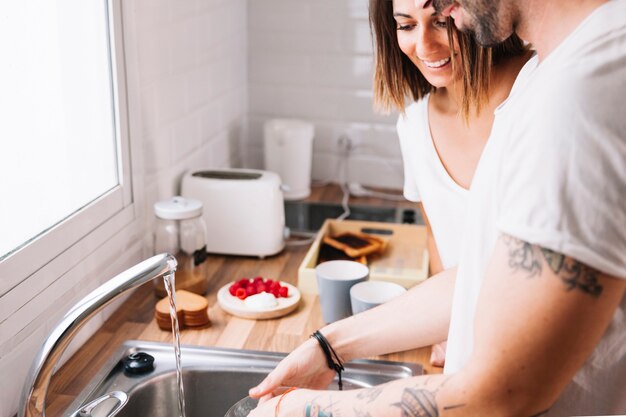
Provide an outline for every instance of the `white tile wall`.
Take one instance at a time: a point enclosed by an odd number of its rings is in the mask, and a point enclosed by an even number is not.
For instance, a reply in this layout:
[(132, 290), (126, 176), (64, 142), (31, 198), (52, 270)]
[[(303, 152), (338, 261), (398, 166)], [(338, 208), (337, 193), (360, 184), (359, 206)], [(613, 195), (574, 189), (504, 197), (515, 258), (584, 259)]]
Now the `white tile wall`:
[(148, 190), (145, 213), (149, 229), (152, 224), (154, 202), (178, 194), (180, 181), (185, 172), (192, 169), (226, 167), (240, 164), (239, 146), (247, 115), (247, 0), (215, 0), (157, 1), (156, 7), (153, 0), (143, 0), (134, 15), (137, 32), (137, 48), (141, 74), (141, 103), (144, 134), (145, 186)]
[[(44, 338), (63, 315), (78, 300), (101, 283), (147, 256), (151, 243), (150, 232), (153, 215), (152, 208), (154, 202), (178, 193), (178, 185), (183, 174), (190, 169), (227, 166), (240, 164), (240, 137), (246, 130), (247, 100), (247, 0), (137, 0), (125, 5), (127, 51), (135, 53), (135, 76), (129, 76), (129, 81), (134, 83), (130, 119), (134, 125), (131, 140), (133, 147), (133, 176), (140, 179), (143, 206), (139, 211), (139, 219), (131, 226), (123, 226), (101, 247), (78, 251), (81, 257), (75, 267), (48, 268), (51, 273), (29, 281), (29, 285), (18, 286), (0, 298), (0, 376), (0, 417), (8, 417), (16, 414), (23, 381), (32, 361)], [(108, 308), (80, 332), (75, 345), (82, 344), (113, 310)]]
[(245, 138), (243, 161), (247, 166), (263, 168), (263, 146), (262, 127), (266, 120), (279, 117), (298, 118), (312, 121), (316, 127), (312, 174), (314, 179), (340, 181), (344, 178), (328, 176), (336, 165), (339, 137), (347, 134), (358, 147), (349, 158), (347, 179), (367, 185), (401, 188), (403, 175), (398, 141), (395, 132), (396, 116), (383, 116), (373, 112), (371, 85), (373, 67), (372, 48), (366, 0), (249, 0), (248, 17), (249, 56), (248, 60), (249, 114), (248, 134)]

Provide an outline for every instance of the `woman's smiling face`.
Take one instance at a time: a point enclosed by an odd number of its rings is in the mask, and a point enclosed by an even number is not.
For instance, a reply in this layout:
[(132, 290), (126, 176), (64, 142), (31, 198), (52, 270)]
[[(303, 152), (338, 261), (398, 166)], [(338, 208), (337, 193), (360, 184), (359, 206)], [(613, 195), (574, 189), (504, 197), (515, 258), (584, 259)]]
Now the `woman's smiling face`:
[(447, 31), (446, 18), (436, 14), (430, 0), (417, 1), (413, 0), (393, 0), (393, 12), (396, 23), (398, 44), (403, 53), (413, 62), (429, 83), (438, 88), (448, 87), (457, 79), (457, 75), (453, 72)]

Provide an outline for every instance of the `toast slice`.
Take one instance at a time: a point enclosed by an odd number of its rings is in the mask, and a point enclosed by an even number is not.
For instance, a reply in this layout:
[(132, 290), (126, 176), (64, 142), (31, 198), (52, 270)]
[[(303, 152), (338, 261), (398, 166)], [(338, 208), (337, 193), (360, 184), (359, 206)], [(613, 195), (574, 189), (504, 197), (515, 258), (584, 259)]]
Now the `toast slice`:
[(349, 260), (358, 262), (368, 266), (368, 261), (366, 256), (361, 256), (357, 258), (353, 258), (347, 255), (345, 252), (327, 244), (322, 242), (320, 248), (316, 265), (327, 261), (336, 260)]
[(384, 247), (384, 241), (377, 237), (370, 235), (359, 233), (348, 232), (334, 236), (326, 236), (323, 238), (323, 242), (333, 247), (342, 251), (352, 258), (356, 258), (372, 254), (381, 251)]

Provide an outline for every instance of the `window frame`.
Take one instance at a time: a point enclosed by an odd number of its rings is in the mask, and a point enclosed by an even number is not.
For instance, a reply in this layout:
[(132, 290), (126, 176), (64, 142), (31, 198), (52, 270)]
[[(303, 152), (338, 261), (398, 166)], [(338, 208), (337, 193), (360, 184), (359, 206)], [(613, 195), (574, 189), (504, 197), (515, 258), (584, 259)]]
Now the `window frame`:
[(125, 52), (122, 8), (120, 0), (102, 0), (102, 4), (106, 9), (105, 15), (108, 22), (109, 53), (112, 71), (112, 88), (118, 160), (118, 185), (27, 242), (0, 261), (0, 297), (7, 295), (13, 289), (36, 275), (41, 279), (42, 272), (50, 271), (44, 274), (51, 283), (62, 275), (55, 260), (63, 259), (64, 271), (68, 270), (101, 246), (117, 232), (138, 218), (137, 197), (133, 191), (134, 178), (131, 171), (131, 151), (129, 113), (129, 94), (127, 82), (127, 63)]

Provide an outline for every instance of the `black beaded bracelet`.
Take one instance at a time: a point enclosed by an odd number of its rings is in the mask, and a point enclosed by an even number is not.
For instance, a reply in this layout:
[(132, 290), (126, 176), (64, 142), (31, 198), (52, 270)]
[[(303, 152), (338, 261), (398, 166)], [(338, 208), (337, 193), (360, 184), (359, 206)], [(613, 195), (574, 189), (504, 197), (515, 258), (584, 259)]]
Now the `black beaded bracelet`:
[(342, 376), (341, 372), (345, 369), (339, 357), (322, 333), (316, 330), (310, 337), (314, 337), (320, 345), (323, 351), (327, 361), (328, 367), (333, 370), (337, 372), (338, 376), (338, 384), (339, 390), (343, 390)]

